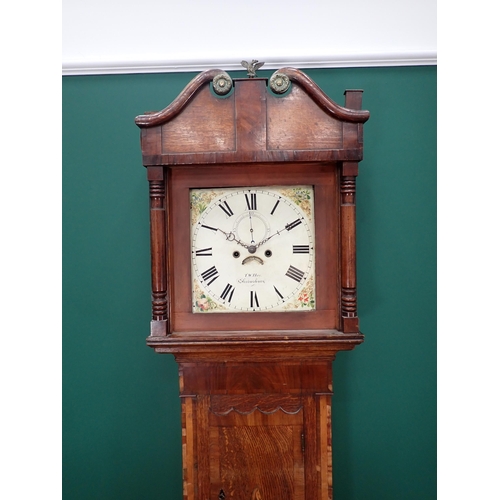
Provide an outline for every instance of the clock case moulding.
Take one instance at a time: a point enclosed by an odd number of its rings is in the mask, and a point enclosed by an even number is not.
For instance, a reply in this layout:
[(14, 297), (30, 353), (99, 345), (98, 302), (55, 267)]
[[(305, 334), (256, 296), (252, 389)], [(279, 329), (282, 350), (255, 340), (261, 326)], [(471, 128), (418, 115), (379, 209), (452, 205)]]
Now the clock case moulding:
[[(332, 360), (338, 350), (351, 350), (365, 339), (359, 330), (356, 287), (356, 179), (363, 154), (363, 124), (369, 119), (369, 112), (361, 109), (362, 90), (345, 90), (345, 106), (336, 105), (305, 73), (293, 68), (281, 68), (270, 78), (231, 79), (223, 70), (208, 70), (196, 76), (170, 105), (158, 112), (149, 112), (136, 117), (135, 122), (141, 130), (142, 157), (149, 181), (152, 283), (152, 322), (147, 344), (157, 352), (174, 354), (177, 360), (212, 360), (299, 359)], [(189, 192), (190, 188), (258, 186), (269, 185), (313, 185), (315, 189), (316, 237), (316, 310), (309, 312), (266, 312), (193, 314), (192, 309), (191, 288)]]

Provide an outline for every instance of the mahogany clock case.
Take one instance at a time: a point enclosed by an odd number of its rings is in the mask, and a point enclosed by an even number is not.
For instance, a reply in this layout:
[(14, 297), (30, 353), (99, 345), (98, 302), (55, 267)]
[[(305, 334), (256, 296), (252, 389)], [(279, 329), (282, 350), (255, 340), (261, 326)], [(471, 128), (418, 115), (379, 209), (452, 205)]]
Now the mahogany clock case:
[[(159, 112), (138, 116), (135, 121), (141, 128), (141, 145), (150, 188), (152, 294), (152, 322), (147, 344), (159, 353), (173, 353), (179, 366), (179, 383), (182, 402), (184, 500), (212, 498), (324, 500), (332, 499), (331, 399), (333, 387), (331, 363), (338, 351), (352, 349), (364, 340), (359, 331), (356, 304), (355, 180), (363, 153), (363, 125), (370, 113), (361, 110), (361, 91), (346, 91), (346, 108), (333, 103), (305, 74), (292, 68), (283, 68), (278, 74), (294, 83), (290, 92), (282, 97), (270, 94), (265, 79), (236, 80), (234, 91), (226, 100), (215, 97), (209, 87), (220, 75), (218, 70), (205, 72), (196, 77), (170, 106)], [(200, 314), (193, 312), (191, 262), (191, 218), (190, 195), (191, 189), (256, 187), (312, 186), (314, 191), (315, 309), (310, 311), (246, 312)]]

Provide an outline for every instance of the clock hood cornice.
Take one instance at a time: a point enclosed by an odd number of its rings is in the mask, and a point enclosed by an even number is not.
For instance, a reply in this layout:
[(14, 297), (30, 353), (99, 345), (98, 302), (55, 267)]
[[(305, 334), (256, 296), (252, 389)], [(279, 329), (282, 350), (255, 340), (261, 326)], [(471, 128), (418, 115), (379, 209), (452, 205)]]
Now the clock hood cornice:
[[(353, 123), (364, 123), (368, 120), (370, 115), (369, 111), (348, 109), (339, 105), (329, 98), (320, 88), (317, 84), (301, 71), (295, 68), (285, 67), (273, 73), (285, 75), (293, 82), (297, 83), (317, 104), (321, 109), (337, 120)], [(225, 71), (218, 69), (211, 69), (201, 73), (191, 80), (185, 88), (171, 104), (162, 110), (157, 112), (150, 112), (136, 117), (135, 122), (140, 128), (147, 128), (165, 124), (181, 113), (200, 89), (209, 82), (219, 75), (225, 75), (229, 78)]]
[(135, 119), (135, 123), (141, 128), (153, 127), (167, 123), (180, 113), (188, 104), (197, 92), (208, 82), (212, 81), (214, 77), (224, 72), (219, 69), (211, 69), (200, 73), (188, 83), (188, 84), (172, 103), (161, 111), (157, 112), (149, 112), (145, 114), (137, 116)]
[[(370, 115), (368, 111), (361, 110), (362, 90), (345, 90), (345, 106), (341, 106), (328, 97), (311, 79), (300, 70), (287, 67), (277, 71), (269, 78), (244, 78), (232, 80), (228, 74), (218, 69), (208, 70), (196, 76), (169, 106), (158, 112), (150, 112), (136, 117), (135, 122), (141, 129), (141, 141), (144, 166), (191, 165), (226, 163), (302, 162), (361, 161), (363, 156), (362, 127)], [(303, 124), (307, 124), (307, 134), (303, 130)]]

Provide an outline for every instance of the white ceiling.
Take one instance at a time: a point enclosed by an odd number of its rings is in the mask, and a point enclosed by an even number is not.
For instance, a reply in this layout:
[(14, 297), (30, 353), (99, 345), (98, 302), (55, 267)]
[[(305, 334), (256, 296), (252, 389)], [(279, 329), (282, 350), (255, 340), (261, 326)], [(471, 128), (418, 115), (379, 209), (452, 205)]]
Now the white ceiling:
[(437, 27), (436, 0), (319, 0), (276, 2), (257, 0), (210, 1), (198, 0), (186, 0), (174, 2), (170, 0), (123, 0), (117, 4), (114, 0), (63, 0), (63, 74), (143, 73), (147, 72), (198, 71), (214, 67), (228, 70), (241, 68), (240, 61), (254, 59), (267, 62), (265, 68), (272, 69), (288, 65), (306, 67), (382, 66), (436, 64), (437, 56)]

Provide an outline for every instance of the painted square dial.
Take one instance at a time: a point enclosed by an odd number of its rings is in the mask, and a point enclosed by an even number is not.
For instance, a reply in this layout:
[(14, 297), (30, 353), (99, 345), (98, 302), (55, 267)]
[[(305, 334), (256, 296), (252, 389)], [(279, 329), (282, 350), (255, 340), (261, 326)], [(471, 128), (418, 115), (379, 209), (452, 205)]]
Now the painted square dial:
[(191, 210), (191, 249), (192, 313), (315, 311), (315, 242), (314, 219), (314, 191), (312, 186), (273, 186), (269, 187), (253, 187), (194, 189), (190, 190)]

